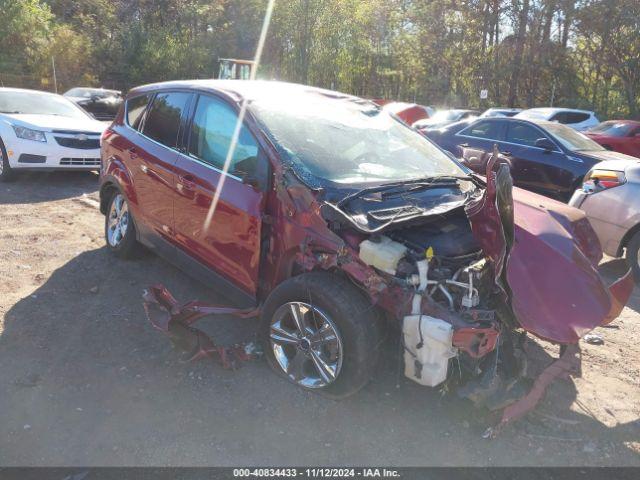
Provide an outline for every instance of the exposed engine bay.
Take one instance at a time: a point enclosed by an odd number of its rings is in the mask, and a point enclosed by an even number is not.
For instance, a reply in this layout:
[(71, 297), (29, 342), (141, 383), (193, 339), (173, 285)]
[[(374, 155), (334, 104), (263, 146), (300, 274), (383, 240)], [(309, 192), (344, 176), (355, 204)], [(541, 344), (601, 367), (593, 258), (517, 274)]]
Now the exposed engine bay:
[[(359, 256), (363, 262), (392, 277), (394, 282), (414, 291), (410, 314), (404, 317), (402, 327), (405, 369), (405, 376), (425, 386), (436, 386), (448, 379), (450, 359), (458, 356), (458, 349), (454, 347), (454, 324), (443, 319), (424, 314), (422, 310), (423, 301), (432, 302), (440, 305), (463, 321), (468, 320), (469, 327), (476, 326), (481, 322), (485, 328), (496, 328), (496, 313), (492, 296), (493, 277), (490, 260), (486, 257), (475, 240), (468, 220), (463, 212), (460, 208), (452, 214), (419, 224), (390, 231), (385, 235), (373, 235), (359, 244)], [(478, 366), (475, 360), (470, 359), (468, 369), (477, 370)]]

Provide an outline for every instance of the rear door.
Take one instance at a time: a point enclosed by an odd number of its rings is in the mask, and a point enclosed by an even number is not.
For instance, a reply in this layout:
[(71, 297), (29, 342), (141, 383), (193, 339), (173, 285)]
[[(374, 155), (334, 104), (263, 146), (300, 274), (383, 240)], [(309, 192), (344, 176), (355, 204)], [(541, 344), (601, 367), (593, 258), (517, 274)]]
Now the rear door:
[(496, 119), (479, 120), (473, 123), (455, 135), (459, 151), (455, 153), (457, 157), (462, 157), (463, 163), (473, 170), (482, 175), (485, 175), (487, 162), (495, 144), (499, 146), (504, 134), (504, 122)]
[[(525, 189), (556, 198), (563, 198), (567, 192), (572, 190), (574, 177), (572, 172), (566, 168), (567, 158), (557, 145), (543, 130), (529, 123), (512, 120), (507, 123), (503, 155), (507, 156), (511, 161), (512, 166), (511, 171), (515, 184)], [(546, 139), (556, 146), (553, 150), (547, 150), (535, 146), (536, 141), (542, 138)]]
[(164, 251), (165, 255), (171, 253), (169, 245), (173, 243), (173, 199), (176, 184), (174, 168), (178, 153), (177, 148), (178, 137), (186, 116), (186, 109), (192, 93), (184, 92), (157, 92), (148, 106), (140, 127), (141, 134), (127, 151), (139, 213), (136, 218), (142, 241), (148, 245)]
[[(250, 298), (255, 298), (257, 291), (264, 189), (268, 181), (268, 161), (254, 136), (244, 124), (241, 129), (235, 152), (232, 156), (228, 173), (222, 173), (238, 118), (236, 108), (218, 96), (201, 94), (196, 100), (191, 121), (185, 136), (185, 150), (177, 157), (176, 168), (175, 226), (177, 244), (181, 251), (220, 276)], [(216, 193), (220, 196), (208, 229), (205, 223)]]

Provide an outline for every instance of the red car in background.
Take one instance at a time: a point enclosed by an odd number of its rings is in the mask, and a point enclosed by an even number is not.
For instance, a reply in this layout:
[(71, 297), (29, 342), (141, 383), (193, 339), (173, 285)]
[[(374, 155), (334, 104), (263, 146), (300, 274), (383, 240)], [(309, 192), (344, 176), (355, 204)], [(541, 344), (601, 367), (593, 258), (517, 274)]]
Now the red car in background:
[(397, 102), (391, 102), (382, 104), (375, 102), (382, 106), (383, 110), (396, 116), (409, 125), (411, 125), (417, 121), (430, 118), (434, 112), (432, 108), (413, 103)]
[(608, 149), (636, 157), (640, 158), (640, 122), (631, 120), (612, 120), (603, 122), (584, 133), (599, 144)]

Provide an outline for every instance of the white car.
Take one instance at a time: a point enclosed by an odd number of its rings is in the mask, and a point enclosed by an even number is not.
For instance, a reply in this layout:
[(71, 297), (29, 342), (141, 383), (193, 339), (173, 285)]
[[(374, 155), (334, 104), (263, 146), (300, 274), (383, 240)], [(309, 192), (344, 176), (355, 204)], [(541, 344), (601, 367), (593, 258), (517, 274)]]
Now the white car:
[(26, 169), (54, 169), (95, 170), (100, 168), (100, 136), (108, 125), (94, 119), (72, 102), (60, 95), (40, 91), (9, 88), (0, 88), (0, 181), (10, 179), (15, 171)]
[(579, 131), (583, 131), (600, 123), (594, 112), (590, 111), (564, 108), (533, 108), (522, 111), (513, 118), (521, 118), (531, 120), (541, 120), (554, 121), (565, 125)]

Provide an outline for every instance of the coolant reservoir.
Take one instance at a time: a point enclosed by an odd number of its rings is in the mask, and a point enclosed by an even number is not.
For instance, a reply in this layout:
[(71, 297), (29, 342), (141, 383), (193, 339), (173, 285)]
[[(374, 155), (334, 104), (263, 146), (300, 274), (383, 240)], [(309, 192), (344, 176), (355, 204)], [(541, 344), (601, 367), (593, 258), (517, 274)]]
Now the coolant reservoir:
[(440, 319), (424, 315), (410, 315), (404, 317), (403, 324), (405, 376), (425, 386), (435, 386), (441, 383), (446, 379), (449, 359), (455, 356), (458, 351), (452, 346), (453, 330), (452, 325)]
[(359, 257), (366, 264), (393, 275), (396, 271), (398, 263), (405, 254), (408, 249), (403, 244), (396, 242), (385, 236), (380, 236), (376, 242), (368, 239), (360, 243), (359, 248)]

